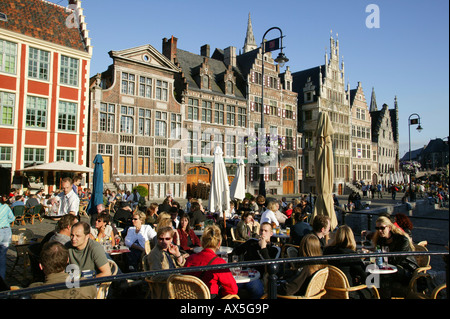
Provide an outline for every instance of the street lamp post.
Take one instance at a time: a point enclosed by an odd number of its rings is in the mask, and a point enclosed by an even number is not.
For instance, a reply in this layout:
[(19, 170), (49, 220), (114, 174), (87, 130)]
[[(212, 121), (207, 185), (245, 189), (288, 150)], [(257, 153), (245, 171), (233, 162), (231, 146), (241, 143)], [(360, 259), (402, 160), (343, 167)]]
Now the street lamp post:
[[(411, 141), (410, 126), (418, 124), (417, 130), (420, 132), (423, 129), (420, 124), (420, 116), (416, 113), (414, 113), (409, 116), (408, 121), (409, 141), (409, 160), (411, 167), (412, 165), (411, 152)], [(412, 190), (412, 180), (411, 171), (410, 169), (409, 176), (409, 189), (410, 201), (412, 202), (416, 200), (415, 195), (415, 194)], [(413, 118), (411, 117), (416, 116)]]
[[(272, 27), (265, 32), (263, 36), (261, 45), (262, 51), (262, 68), (261, 77), (262, 81), (261, 100), (261, 122), (260, 135), (258, 139), (259, 167), (260, 165), (259, 174), (260, 178), (259, 185), (259, 195), (266, 197), (266, 191), (264, 171), (264, 164), (261, 160), (261, 144), (264, 139), (262, 139), (262, 135), (265, 134), (264, 125), (264, 66), (265, 68), (264, 57), (265, 53), (268, 52), (280, 49), (280, 53), (275, 60), (282, 68), (285, 63), (290, 60), (284, 55), (282, 41), (283, 37), (282, 30), (277, 27)], [(265, 37), (272, 29), (277, 29), (280, 33), (280, 37), (269, 41), (265, 41)], [(265, 46), (268, 45), (268, 48)]]

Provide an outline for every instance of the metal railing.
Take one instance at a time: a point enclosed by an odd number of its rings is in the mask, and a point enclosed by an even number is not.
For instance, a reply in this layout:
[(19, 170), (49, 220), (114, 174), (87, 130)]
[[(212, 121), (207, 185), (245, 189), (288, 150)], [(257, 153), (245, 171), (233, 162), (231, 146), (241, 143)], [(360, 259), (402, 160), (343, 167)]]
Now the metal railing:
[[(276, 299), (277, 295), (276, 290), (278, 277), (277, 273), (281, 265), (288, 263), (295, 263), (300, 265), (304, 265), (312, 263), (316, 264), (322, 262), (326, 263), (330, 261), (339, 260), (346, 260), (377, 257), (422, 256), (426, 255), (435, 256), (447, 256), (447, 261), (449, 253), (444, 251), (432, 251), (418, 252), (414, 252), (394, 252), (374, 253), (339, 255), (332, 255), (309, 257), (301, 257), (251, 261), (213, 265), (198, 267), (186, 267), (153, 271), (136, 272), (119, 274), (111, 276), (98, 278), (86, 279), (79, 281), (79, 286), (81, 287), (121, 280), (141, 280), (147, 277), (159, 275), (163, 275), (168, 276), (172, 274), (187, 274), (193, 272), (224, 269), (235, 267), (244, 267), (267, 266), (268, 274), (268, 299)], [(6, 291), (0, 292), (0, 299), (27, 299), (34, 294), (65, 289), (68, 288), (65, 282), (56, 284), (44, 285), (37, 287)], [(446, 264), (446, 278), (448, 278), (448, 264)]]

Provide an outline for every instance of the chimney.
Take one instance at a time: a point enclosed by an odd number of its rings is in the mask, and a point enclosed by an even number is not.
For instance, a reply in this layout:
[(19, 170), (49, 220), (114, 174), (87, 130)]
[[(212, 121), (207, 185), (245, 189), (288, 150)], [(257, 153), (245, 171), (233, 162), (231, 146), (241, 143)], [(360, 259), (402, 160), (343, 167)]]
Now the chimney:
[(210, 45), (208, 44), (203, 45), (200, 49), (200, 55), (206, 57), (210, 58)]
[(230, 65), (233, 67), (237, 66), (236, 65), (236, 48), (232, 46), (231, 46), (224, 49), (224, 61), (225, 65), (229, 66)]
[(175, 58), (176, 58), (177, 48), (177, 41), (178, 39), (176, 37), (172, 36), (171, 39), (164, 38), (163, 40), (162, 47), (162, 51), (163, 55), (169, 59), (170, 61), (174, 62)]

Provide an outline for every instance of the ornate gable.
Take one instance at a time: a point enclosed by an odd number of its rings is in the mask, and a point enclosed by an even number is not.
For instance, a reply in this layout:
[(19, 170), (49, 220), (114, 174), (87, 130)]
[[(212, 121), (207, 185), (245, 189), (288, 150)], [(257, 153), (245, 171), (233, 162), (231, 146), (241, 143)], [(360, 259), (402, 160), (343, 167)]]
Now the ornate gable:
[(113, 59), (119, 59), (139, 64), (166, 70), (174, 72), (179, 72), (180, 70), (177, 66), (163, 55), (156, 50), (153, 46), (149, 45), (145, 45), (143, 46), (137, 47), (119, 51), (110, 51), (109, 54)]

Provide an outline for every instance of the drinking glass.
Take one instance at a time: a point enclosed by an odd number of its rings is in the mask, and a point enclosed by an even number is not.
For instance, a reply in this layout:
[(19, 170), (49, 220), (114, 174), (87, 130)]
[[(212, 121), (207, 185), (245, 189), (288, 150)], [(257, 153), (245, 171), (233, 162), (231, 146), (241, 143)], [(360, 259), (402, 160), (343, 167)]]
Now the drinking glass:
[[(239, 276), (240, 272), (240, 267), (232, 267), (231, 270), (234, 276)], [(236, 263), (239, 262), (239, 256), (235, 255), (233, 255), (232, 258), (232, 263)]]

